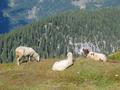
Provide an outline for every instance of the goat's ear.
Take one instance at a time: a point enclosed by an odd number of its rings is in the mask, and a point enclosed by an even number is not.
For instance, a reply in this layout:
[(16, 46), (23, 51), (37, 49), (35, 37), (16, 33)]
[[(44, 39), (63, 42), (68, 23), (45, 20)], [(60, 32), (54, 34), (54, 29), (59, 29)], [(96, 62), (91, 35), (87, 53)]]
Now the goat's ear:
[(87, 50), (88, 54), (90, 52), (88, 48)]
[(83, 48), (82, 50), (85, 52), (88, 50)]
[(89, 49), (86, 50), (89, 52)]
[(82, 50), (85, 51), (84, 47)]

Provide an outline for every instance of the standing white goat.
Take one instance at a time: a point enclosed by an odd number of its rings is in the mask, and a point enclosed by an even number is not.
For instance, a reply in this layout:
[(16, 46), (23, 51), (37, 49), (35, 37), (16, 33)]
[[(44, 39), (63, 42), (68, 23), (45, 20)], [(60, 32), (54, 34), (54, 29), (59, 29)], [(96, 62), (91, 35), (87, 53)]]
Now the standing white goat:
[(81, 49), (80, 52), (88, 58), (98, 61), (101, 61), (106, 62), (107, 60), (107, 58), (105, 54), (94, 52), (90, 51), (87, 49)]
[(22, 57), (27, 56), (29, 57), (29, 62), (31, 59), (31, 57), (35, 59), (37, 61), (41, 60), (40, 59), (38, 53), (36, 53), (34, 49), (30, 47), (20, 46), (18, 47), (17, 47), (15, 51), (16, 51), (17, 64), (20, 65), (20, 59), (21, 61)]
[(52, 68), (52, 70), (57, 71), (62, 71), (67, 68), (73, 64), (73, 56), (71, 52), (68, 52), (67, 56), (68, 58), (67, 59), (55, 62)]

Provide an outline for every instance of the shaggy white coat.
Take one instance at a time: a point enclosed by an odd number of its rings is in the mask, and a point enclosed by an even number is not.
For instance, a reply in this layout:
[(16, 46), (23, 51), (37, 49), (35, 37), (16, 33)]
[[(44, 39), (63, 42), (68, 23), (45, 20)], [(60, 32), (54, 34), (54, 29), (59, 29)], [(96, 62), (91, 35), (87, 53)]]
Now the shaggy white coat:
[(93, 60), (106, 62), (107, 60), (107, 58), (105, 54), (93, 52), (89, 52), (87, 56), (87, 58), (93, 59)]
[(53, 71), (63, 71), (64, 70), (73, 64), (73, 56), (71, 52), (70, 51), (67, 55), (68, 58), (67, 59), (55, 62), (52, 68)]
[(32, 57), (36, 60), (39, 61), (40, 60), (39, 57), (38, 53), (36, 53), (34, 49), (30, 47), (20, 46), (18, 47), (17, 47), (15, 51), (16, 51), (17, 64), (20, 65), (20, 59), (24, 56), (29, 56), (29, 62), (31, 57)]

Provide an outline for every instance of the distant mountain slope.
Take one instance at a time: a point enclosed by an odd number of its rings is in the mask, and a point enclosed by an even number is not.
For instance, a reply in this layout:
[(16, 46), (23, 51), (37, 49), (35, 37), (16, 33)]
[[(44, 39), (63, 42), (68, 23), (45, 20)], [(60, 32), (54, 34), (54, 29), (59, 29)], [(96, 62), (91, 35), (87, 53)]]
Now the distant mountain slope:
[(55, 57), (59, 56), (64, 55), (69, 51), (71, 51), (75, 53), (73, 54), (78, 54), (81, 47), (89, 48), (93, 50), (94, 51), (101, 52), (107, 54), (113, 52), (119, 48), (120, 48), (120, 9), (102, 9), (91, 12), (90, 12), (82, 10), (79, 12), (68, 12), (50, 17), (42, 21), (33, 23), (32, 24), (19, 29), (17, 29), (9, 33), (2, 36), (1, 35), (0, 42), (0, 56), (4, 61), (2, 62), (13, 62), (15, 55), (14, 50), (15, 52), (15, 48), (21, 45), (33, 47), (36, 51), (40, 54), (41, 58)]
[[(91, 10), (95, 10), (96, 8), (115, 7), (119, 7), (120, 5), (120, 1), (118, 0), (3, 0), (5, 1), (4, 3), (10, 8), (1, 8), (0, 6), (0, 9), (2, 9), (3, 21), (5, 17), (6, 18), (8, 19), (2, 23), (7, 26), (9, 23), (10, 27), (8, 29), (10, 30), (12, 28), (19, 27), (25, 25), (34, 21), (39, 20), (44, 17), (56, 14), (56, 13), (65, 11), (74, 10), (84, 9)], [(0, 30), (1, 31), (5, 30), (4, 28)], [(3, 1), (0, 1), (1, 2), (3, 3)]]
[(56, 13), (62, 11), (60, 12), (67, 10), (71, 10), (75, 8), (71, 3), (67, 3), (70, 1), (68, 0), (30, 0), (32, 1), (26, 0), (10, 0), (9, 5), (10, 8), (5, 10), (3, 11), (5, 12), (3, 12), (5, 16), (7, 16), (10, 20), (10, 22), (11, 26), (16, 27), (20, 27), (18, 26), (24, 25), (28, 23), (32, 23), (30, 22), (38, 20), (40, 19), (44, 17), (44, 16), (48, 16), (53, 15)]
[(8, 8), (7, 2), (8, 4), (7, 0), (0, 0), (0, 33), (4, 33), (9, 31), (10, 27), (9, 25), (10, 21), (9, 23), (9, 18), (5, 16), (4, 17), (3, 10)]

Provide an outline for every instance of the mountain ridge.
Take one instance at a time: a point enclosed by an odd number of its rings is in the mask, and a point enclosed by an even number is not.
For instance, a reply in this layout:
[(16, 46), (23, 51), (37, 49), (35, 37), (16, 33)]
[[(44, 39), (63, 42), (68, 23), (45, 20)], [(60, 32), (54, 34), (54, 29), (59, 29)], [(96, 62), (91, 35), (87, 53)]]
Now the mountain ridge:
[[(46, 18), (46, 16), (54, 15), (56, 13), (65, 11), (74, 10), (86, 9), (87, 10), (94, 10), (98, 8), (115, 7), (119, 7), (120, 5), (120, 1), (118, 0), (113, 0), (115, 1), (111, 0), (58, 0), (60, 1), (56, 0), (39, 0), (29, 1), (29, 2), (26, 0), (5, 0), (4, 2), (0, 2), (6, 4), (7, 6), (8, 7), (3, 7), (1, 11), (2, 11), (1, 15), (3, 16), (3, 21), (5, 17), (7, 20), (1, 24), (4, 25), (9, 28), (6, 29), (6, 28), (1, 29), (0, 32), (4, 32), (3, 31), (6, 30), (5, 32), (11, 30), (13, 28), (19, 27), (30, 23), (37, 20), (41, 20), (41, 18)], [(0, 27), (2, 28), (2, 26)]]

